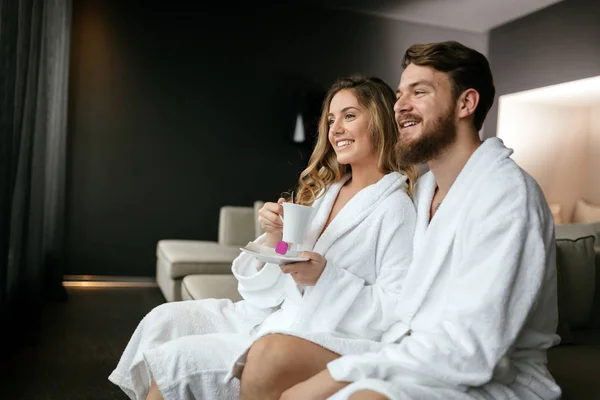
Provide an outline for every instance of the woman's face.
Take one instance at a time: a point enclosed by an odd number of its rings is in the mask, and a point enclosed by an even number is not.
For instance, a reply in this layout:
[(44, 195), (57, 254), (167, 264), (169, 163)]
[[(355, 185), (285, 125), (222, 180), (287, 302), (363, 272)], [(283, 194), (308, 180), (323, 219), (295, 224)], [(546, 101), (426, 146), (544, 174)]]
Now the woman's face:
[(371, 116), (367, 109), (361, 107), (352, 90), (343, 90), (334, 95), (330, 103), (328, 116), (329, 130), (328, 138), (337, 156), (337, 161), (341, 164), (348, 164), (356, 166), (376, 162), (369, 126), (371, 120)]

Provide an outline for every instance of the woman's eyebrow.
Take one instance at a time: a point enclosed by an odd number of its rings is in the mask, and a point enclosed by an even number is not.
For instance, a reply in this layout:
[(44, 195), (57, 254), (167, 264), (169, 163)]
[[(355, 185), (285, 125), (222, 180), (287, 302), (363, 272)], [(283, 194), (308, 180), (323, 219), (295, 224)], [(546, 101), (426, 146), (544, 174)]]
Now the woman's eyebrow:
[[(357, 107), (351, 106), (349, 106), (344, 108), (339, 112), (343, 113), (351, 109), (357, 109), (355, 110), (360, 111)], [(330, 112), (328, 115), (329, 116), (333, 116), (333, 113)]]

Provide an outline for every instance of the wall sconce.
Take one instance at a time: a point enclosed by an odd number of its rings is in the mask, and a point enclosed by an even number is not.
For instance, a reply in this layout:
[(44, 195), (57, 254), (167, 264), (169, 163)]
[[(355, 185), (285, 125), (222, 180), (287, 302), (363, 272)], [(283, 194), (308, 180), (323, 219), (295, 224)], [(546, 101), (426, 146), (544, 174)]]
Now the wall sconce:
[(306, 139), (306, 133), (303, 118), (301, 113), (298, 113), (296, 120), (293, 137), (293, 142), (298, 143), (304, 143)]

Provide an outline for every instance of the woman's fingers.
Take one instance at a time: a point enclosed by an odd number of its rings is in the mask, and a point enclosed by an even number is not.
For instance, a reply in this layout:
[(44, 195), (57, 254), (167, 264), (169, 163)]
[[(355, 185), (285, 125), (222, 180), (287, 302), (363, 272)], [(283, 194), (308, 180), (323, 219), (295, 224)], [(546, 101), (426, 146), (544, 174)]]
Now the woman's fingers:
[(326, 265), (326, 259), (318, 253), (305, 251), (299, 255), (310, 259), (308, 261), (296, 262), (288, 264), (280, 265), (280, 267), (283, 273), (288, 274), (294, 279), (297, 284), (308, 286), (314, 286), (320, 277)]
[(318, 253), (309, 251), (304, 251), (299, 254), (299, 257), (308, 258), (309, 258), (309, 261), (308, 262), (314, 261), (321, 262), (319, 261), (324, 261), (324, 259), (322, 255)]
[(286, 274), (290, 274), (294, 275), (302, 271), (303, 267), (305, 267), (305, 262), (296, 262), (294, 263), (284, 264), (280, 265), (282, 272)]
[(277, 214), (271, 213), (264, 213), (260, 216), (259, 217), (259, 221), (260, 221), (265, 224), (272, 226), (279, 227), (281, 228), (283, 226), (282, 223)]
[(258, 219), (264, 231), (271, 230), (281, 230), (283, 226), (279, 215), (283, 212), (282, 207), (279, 203), (268, 202), (263, 205), (263, 207), (259, 210), (258, 215), (259, 215)]

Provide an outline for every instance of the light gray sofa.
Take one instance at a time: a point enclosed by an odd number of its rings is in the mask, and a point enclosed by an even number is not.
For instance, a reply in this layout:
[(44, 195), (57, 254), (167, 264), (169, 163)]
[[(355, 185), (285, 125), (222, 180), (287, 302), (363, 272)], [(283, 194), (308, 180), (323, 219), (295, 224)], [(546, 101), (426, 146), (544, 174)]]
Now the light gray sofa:
[(258, 237), (262, 232), (257, 221), (257, 213), (264, 203), (257, 200), (252, 207), (225, 206), (220, 209), (218, 235), (218, 241), (170, 240), (162, 240), (158, 242), (157, 251), (156, 280), (167, 301), (173, 301), (209, 298), (230, 298), (237, 301), (240, 297), (237, 288), (237, 282), (231, 273), (231, 266), (233, 261), (240, 253), (239, 248)]

